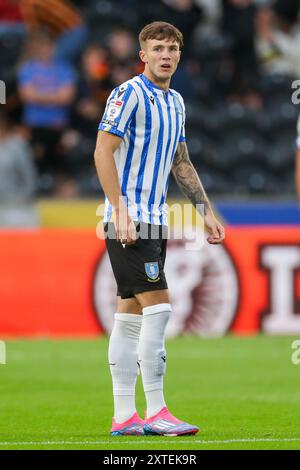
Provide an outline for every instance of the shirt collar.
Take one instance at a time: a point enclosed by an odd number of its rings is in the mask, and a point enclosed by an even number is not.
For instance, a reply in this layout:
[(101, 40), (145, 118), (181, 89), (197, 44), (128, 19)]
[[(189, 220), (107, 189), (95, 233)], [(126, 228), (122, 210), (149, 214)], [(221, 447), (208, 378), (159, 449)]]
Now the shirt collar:
[(143, 82), (144, 82), (148, 89), (149, 88), (152, 92), (153, 88), (154, 88), (156, 92), (159, 92), (165, 95), (168, 95), (169, 89), (167, 90), (166, 91), (159, 87), (147, 78), (144, 74), (140, 74), (139, 76)]

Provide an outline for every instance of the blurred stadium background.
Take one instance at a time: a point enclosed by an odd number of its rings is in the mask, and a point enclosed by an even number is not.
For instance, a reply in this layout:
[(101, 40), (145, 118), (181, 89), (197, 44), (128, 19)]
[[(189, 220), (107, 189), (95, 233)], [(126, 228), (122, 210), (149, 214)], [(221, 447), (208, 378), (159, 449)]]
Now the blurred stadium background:
[[(298, 108), (292, 101), (293, 83), (299, 76), (300, 51), (299, 0), (182, 0), (143, 2), (132, 0), (98, 0), (66, 2), (62, 0), (0, 0), (0, 76), (6, 86), (6, 103), (0, 107), (0, 249), (1, 297), (0, 332), (3, 336), (34, 335), (96, 335), (111, 328), (115, 288), (102, 242), (95, 237), (95, 229), (100, 220), (95, 211), (104, 198), (94, 169), (93, 154), (98, 126), (110, 89), (143, 70), (138, 58), (137, 34), (143, 25), (156, 19), (169, 20), (180, 28), (186, 38), (182, 61), (171, 85), (180, 91), (186, 101), (188, 145), (192, 159), (217, 210), (227, 226), (227, 240), (224, 247), (206, 247), (196, 255), (183, 255), (183, 244), (170, 242), (167, 270), (175, 308), (174, 324), (170, 323), (169, 334), (174, 336), (184, 331), (206, 336), (222, 335), (230, 330), (244, 335), (262, 330), (268, 333), (300, 333), (299, 234), (300, 217), (295, 188), (295, 160)], [(173, 180), (169, 192), (171, 202), (182, 201)], [(173, 288), (181, 277), (181, 289)]]
[[(295, 164), (298, 106), (292, 102), (292, 83), (300, 77), (300, 0), (153, 0), (149, 2), (134, 0), (0, 0), (0, 78), (6, 85), (6, 103), (0, 105), (0, 339), (64, 338), (90, 340), (73, 344), (49, 342), (11, 342), (11, 368), (1, 368), (2, 377), (7, 378), (6, 399), (1, 404), (15, 440), (46, 439), (55, 439), (58, 434), (57, 402), (63, 405), (66, 430), (74, 425), (74, 437), (82, 438), (74, 422), (99, 429), (94, 416), (105, 416), (104, 427), (108, 428), (112, 403), (103, 392), (100, 402), (95, 389), (111, 382), (105, 368), (106, 340), (101, 341), (102, 385), (97, 382), (99, 364), (92, 360), (98, 349), (98, 336), (110, 331), (115, 307), (115, 285), (102, 241), (96, 237), (96, 227), (100, 220), (97, 208), (104, 200), (92, 161), (98, 125), (111, 89), (143, 70), (138, 58), (137, 35), (142, 26), (154, 20), (166, 20), (180, 28), (186, 38), (182, 61), (171, 84), (186, 100), (188, 145), (192, 160), (217, 211), (227, 227), (227, 238), (223, 247), (206, 246), (198, 252), (185, 252), (184, 241), (170, 240), (166, 267), (174, 310), (168, 329), (169, 337), (190, 334), (203, 337), (254, 335), (300, 335), (300, 215), (295, 186)], [(214, 437), (257, 436), (267, 421), (270, 438), (275, 428), (286, 439), (295, 431), (290, 425), (297, 393), (296, 368), (287, 370), (292, 350), (288, 341), (264, 337), (251, 344), (250, 339), (226, 338), (215, 344), (186, 337), (170, 341), (170, 365), (176, 357), (177, 344), (182, 354), (193, 354), (189, 359), (195, 370), (206, 370), (206, 390), (195, 396), (205, 422), (214, 422), (211, 432)], [(45, 421), (37, 426), (38, 418), (19, 436), (16, 424), (28, 419), (28, 409), (20, 394), (20, 386), (31, 399), (30, 407), (39, 409)], [(82, 389), (81, 379), (90, 389), (90, 414), (83, 423), (75, 394), (69, 405), (69, 398)], [(217, 378), (222, 376), (229, 389), (214, 395), (215, 408), (206, 415), (202, 405), (206, 398), (208, 411), (212, 391), (220, 387)], [(184, 202), (172, 180), (169, 192), (169, 202)], [(255, 394), (261, 395), (261, 408), (245, 408)], [(221, 415), (234, 400), (238, 416)], [(252, 413), (254, 418), (248, 433), (244, 436), (241, 421), (247, 428)], [(63, 396), (55, 393), (54, 384), (58, 376)], [(235, 376), (241, 378), (235, 394), (231, 388)], [(182, 407), (184, 402), (178, 392), (172, 401)], [(81, 377), (70, 374), (80, 361)], [(194, 420), (193, 410), (185, 405), (186, 417)], [(46, 399), (41, 390), (44, 386), (54, 393)], [(182, 389), (190, 390), (196, 382), (184, 382)], [(257, 386), (256, 371), (260, 373), (261, 389)], [(271, 423), (270, 416), (278, 411), (280, 415)], [(224, 376), (219, 357), (225, 358)], [(86, 375), (84, 356), (89, 363)], [(222, 433), (225, 421), (228, 433)]]

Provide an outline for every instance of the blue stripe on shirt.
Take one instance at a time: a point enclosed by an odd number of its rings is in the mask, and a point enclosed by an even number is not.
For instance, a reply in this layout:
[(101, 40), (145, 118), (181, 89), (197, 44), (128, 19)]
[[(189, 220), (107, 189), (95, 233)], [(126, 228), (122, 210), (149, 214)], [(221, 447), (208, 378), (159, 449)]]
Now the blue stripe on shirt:
[(144, 174), (147, 158), (148, 151), (151, 137), (152, 119), (151, 109), (147, 95), (141, 84), (137, 83), (142, 90), (144, 99), (145, 107), (145, 131), (144, 142), (141, 156), (141, 160), (138, 173), (136, 189), (135, 194), (135, 201), (137, 205), (137, 212), (138, 220), (141, 221), (141, 195), (143, 183)]
[(124, 167), (122, 180), (121, 191), (124, 196), (126, 196), (127, 187), (130, 170), (133, 156), (135, 142), (136, 132), (136, 114), (134, 114), (130, 128), (129, 146)]
[(152, 186), (148, 202), (148, 209), (150, 216), (150, 223), (153, 223), (153, 216), (152, 211), (155, 200), (155, 195), (159, 170), (161, 162), (162, 154), (163, 143), (164, 131), (164, 124), (162, 108), (158, 96), (154, 93), (154, 94), (158, 108), (160, 124), (156, 152), (155, 162), (152, 181)]

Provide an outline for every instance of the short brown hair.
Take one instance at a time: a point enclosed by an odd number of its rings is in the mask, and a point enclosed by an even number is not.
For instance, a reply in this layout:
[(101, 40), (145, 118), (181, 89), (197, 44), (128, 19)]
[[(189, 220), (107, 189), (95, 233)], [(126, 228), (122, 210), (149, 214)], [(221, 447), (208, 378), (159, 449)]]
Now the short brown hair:
[(169, 23), (161, 21), (155, 21), (145, 26), (141, 31), (139, 35), (139, 41), (141, 46), (148, 40), (155, 39), (159, 40), (168, 39), (166, 40), (172, 39), (179, 44), (180, 50), (183, 46), (183, 36), (179, 29)]

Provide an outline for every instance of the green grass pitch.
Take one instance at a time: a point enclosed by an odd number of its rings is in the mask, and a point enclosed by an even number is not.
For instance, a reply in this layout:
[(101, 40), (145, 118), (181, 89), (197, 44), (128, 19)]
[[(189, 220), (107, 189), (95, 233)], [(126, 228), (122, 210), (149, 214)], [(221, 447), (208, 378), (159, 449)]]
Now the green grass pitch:
[[(113, 405), (111, 393), (111, 381), (107, 364), (107, 339), (55, 341), (10, 341), (6, 343), (7, 365), (0, 365), (0, 449), (72, 449), (131, 450), (146, 449), (150, 450), (241, 449), (300, 449), (300, 410), (299, 403), (300, 381), (300, 365), (292, 365), (291, 358), (293, 337), (265, 337), (239, 338), (229, 336), (224, 338), (211, 340), (189, 337), (178, 338), (167, 342), (168, 363), (165, 381), (165, 393), (169, 409), (179, 418), (200, 426), (201, 431), (197, 436), (175, 437), (113, 437), (109, 435)], [(137, 406), (143, 416), (145, 406), (140, 377), (137, 392)]]

